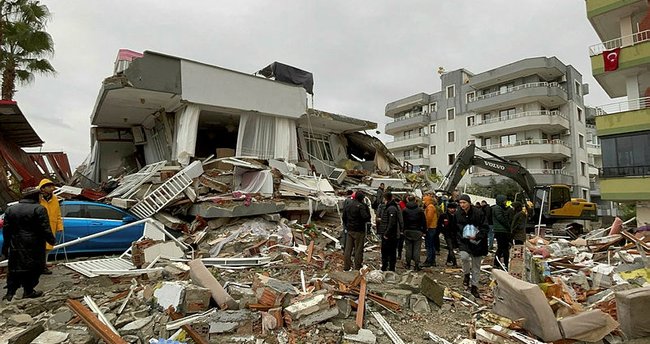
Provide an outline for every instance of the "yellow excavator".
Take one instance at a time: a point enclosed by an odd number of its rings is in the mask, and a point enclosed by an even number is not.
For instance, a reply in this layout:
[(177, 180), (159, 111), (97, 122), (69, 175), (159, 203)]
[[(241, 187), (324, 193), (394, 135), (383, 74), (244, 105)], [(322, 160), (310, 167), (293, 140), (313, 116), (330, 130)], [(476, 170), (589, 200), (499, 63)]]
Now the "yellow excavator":
[[(522, 188), (528, 201), (533, 204), (535, 223), (539, 218), (541, 212), (542, 222), (548, 226), (559, 220), (598, 220), (596, 204), (580, 198), (571, 198), (570, 186), (560, 184), (538, 185), (529, 171), (517, 162), (504, 159), (472, 143), (460, 151), (453, 165), (439, 186), (438, 191), (450, 194), (456, 187), (469, 168), (473, 166), (479, 167), (510, 178), (519, 184)], [(476, 148), (492, 158), (485, 158), (475, 154)]]

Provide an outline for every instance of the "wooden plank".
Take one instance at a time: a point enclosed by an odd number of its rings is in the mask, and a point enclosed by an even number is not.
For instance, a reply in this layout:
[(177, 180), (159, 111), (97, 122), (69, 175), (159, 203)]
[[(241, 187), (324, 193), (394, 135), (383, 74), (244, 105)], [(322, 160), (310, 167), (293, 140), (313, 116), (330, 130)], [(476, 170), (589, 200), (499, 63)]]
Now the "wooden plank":
[(115, 333), (106, 325), (99, 320), (92, 311), (76, 300), (68, 299), (67, 304), (98, 336), (107, 343), (112, 344), (128, 344), (119, 335)]
[(356, 323), (360, 329), (363, 328), (364, 313), (365, 307), (365, 303), (367, 287), (365, 277), (362, 277), (361, 280), (360, 285), (360, 289), (358, 305), (357, 313), (356, 318)]
[[(183, 325), (182, 328), (193, 340), (195, 343), (200, 344), (208, 344), (209, 342), (199, 333), (190, 326), (192, 325)], [(174, 311), (171, 306), (167, 310), (167, 312), (172, 320), (177, 320), (182, 318), (183, 316), (181, 314)]]
[(316, 241), (312, 240), (309, 245), (307, 251), (307, 264), (311, 263), (314, 247), (315, 242)]

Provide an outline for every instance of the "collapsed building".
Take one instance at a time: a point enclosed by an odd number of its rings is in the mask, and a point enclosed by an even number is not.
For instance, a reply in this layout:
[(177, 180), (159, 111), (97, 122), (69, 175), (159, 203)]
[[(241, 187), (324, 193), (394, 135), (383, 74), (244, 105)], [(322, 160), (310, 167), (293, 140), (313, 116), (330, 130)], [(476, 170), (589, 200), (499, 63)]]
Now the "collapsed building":
[[(335, 183), (342, 183), (348, 173), (365, 176), (375, 173), (386, 175), (399, 168), (399, 162), (379, 140), (361, 131), (378, 128), (376, 123), (314, 109), (308, 107), (308, 93), (313, 93), (313, 78), (311, 73), (276, 62), (254, 74), (247, 74), (178, 57), (147, 51), (142, 54), (120, 49), (113, 74), (103, 81), (91, 117), (91, 153), (75, 174), (75, 185), (96, 189), (102, 185), (162, 161), (183, 168), (197, 160), (215, 159), (215, 166), (223, 166), (216, 162), (228, 157), (247, 158), (268, 162), (271, 167), (288, 166), (297, 174), (308, 175), (332, 176)], [(235, 189), (246, 189), (250, 194), (269, 189), (272, 180), (266, 170), (264, 176), (249, 173), (245, 178), (240, 178), (252, 168), (248, 165), (236, 164), (222, 169), (233, 169)], [(228, 216), (222, 212), (213, 213), (198, 204), (193, 213), (207, 217)], [(262, 186), (253, 189), (247, 188), (254, 181)], [(260, 213), (278, 211), (283, 209), (263, 209)], [(257, 166), (252, 170), (263, 170)]]

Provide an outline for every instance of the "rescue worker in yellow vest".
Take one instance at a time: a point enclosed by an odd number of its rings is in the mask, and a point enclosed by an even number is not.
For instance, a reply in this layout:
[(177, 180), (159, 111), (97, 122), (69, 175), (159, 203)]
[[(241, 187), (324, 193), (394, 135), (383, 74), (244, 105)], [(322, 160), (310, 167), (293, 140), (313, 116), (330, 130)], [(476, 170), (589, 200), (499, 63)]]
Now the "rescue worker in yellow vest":
[[(63, 230), (63, 222), (58, 198), (53, 193), (56, 187), (52, 181), (48, 179), (42, 179), (39, 184), (39, 188), (41, 193), (39, 203), (46, 208), (48, 214), (50, 227), (52, 233), (56, 238), (56, 232), (59, 232)], [(53, 246), (46, 242), (46, 251), (45, 264), (43, 274), (53, 274), (47, 267), (47, 257)]]

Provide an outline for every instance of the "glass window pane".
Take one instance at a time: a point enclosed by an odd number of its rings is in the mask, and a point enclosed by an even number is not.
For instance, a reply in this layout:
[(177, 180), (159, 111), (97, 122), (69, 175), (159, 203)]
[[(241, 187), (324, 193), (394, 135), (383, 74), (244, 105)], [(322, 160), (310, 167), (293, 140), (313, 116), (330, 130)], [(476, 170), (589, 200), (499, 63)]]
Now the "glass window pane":
[(88, 218), (101, 219), (122, 220), (125, 215), (122, 213), (114, 209), (102, 206), (88, 205), (87, 208), (87, 212)]

